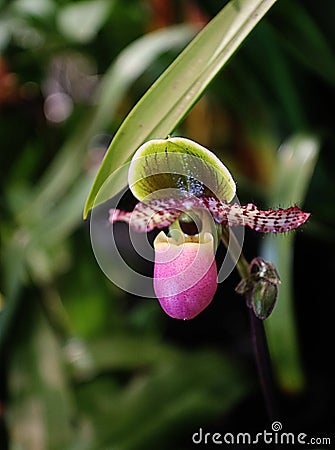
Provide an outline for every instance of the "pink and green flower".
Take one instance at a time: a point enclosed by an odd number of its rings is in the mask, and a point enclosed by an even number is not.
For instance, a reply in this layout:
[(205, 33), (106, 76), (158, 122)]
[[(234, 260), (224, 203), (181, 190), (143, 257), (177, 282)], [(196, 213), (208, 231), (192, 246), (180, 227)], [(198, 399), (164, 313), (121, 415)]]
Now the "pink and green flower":
[[(109, 214), (109, 222), (125, 221), (135, 231), (145, 233), (155, 229), (169, 228), (168, 236), (162, 230), (154, 240), (155, 258), (153, 282), (156, 295), (163, 309), (169, 316), (179, 319), (192, 319), (211, 303), (217, 287), (217, 273), (215, 254), (222, 227), (246, 226), (260, 233), (283, 233), (300, 227), (310, 216), (296, 206), (285, 209), (275, 209), (261, 210), (251, 203), (242, 206), (236, 201), (232, 202), (236, 189), (235, 184), (228, 170), (216, 156), (202, 146), (184, 138), (169, 138), (165, 140), (153, 140), (143, 145), (134, 155), (129, 172), (129, 186), (133, 193), (140, 201), (131, 212), (111, 208)], [(180, 224), (186, 221), (195, 221), (200, 220), (199, 230), (194, 234), (186, 234)]]

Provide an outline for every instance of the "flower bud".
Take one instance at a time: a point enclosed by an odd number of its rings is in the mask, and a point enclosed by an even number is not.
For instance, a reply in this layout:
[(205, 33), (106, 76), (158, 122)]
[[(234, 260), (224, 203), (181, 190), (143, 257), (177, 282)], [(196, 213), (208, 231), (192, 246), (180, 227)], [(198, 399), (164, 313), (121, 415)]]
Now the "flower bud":
[(265, 280), (260, 279), (256, 283), (253, 288), (250, 295), (249, 302), (249, 306), (251, 306), (255, 314), (259, 319), (264, 320), (270, 315), (275, 305), (277, 298), (278, 293), (278, 289), (277, 285)]
[(278, 286), (280, 283), (280, 278), (274, 264), (265, 260), (261, 256), (253, 259), (249, 265), (248, 277), (242, 280), (236, 288), (236, 292), (246, 296), (247, 306), (252, 309), (254, 313), (259, 319), (264, 320), (270, 315), (275, 305), (278, 295)]

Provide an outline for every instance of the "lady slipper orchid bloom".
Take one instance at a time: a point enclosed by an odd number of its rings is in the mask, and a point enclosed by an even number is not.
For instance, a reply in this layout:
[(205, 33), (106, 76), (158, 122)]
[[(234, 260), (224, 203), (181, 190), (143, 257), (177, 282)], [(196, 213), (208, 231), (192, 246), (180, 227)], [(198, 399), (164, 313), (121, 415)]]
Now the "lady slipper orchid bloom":
[[(164, 232), (159, 233), (154, 242), (155, 256), (154, 279), (154, 290), (164, 311), (171, 317), (181, 319), (191, 319), (200, 313), (213, 299), (217, 285), (217, 272), (214, 254), (214, 241), (213, 236), (208, 230), (198, 235), (186, 237), (184, 242), (179, 243), (171, 237), (167, 237)], [(146, 204), (139, 202), (131, 213), (111, 208), (109, 219), (110, 223), (121, 221), (127, 222), (136, 232), (149, 232), (155, 228), (162, 229), (175, 223), (183, 212), (203, 209), (209, 212), (216, 223), (231, 226), (245, 225), (256, 231), (264, 233), (278, 233), (290, 231), (302, 225), (308, 218), (310, 214), (302, 211), (296, 206), (286, 209), (282, 209), (262, 211), (250, 203), (244, 206), (236, 204), (227, 204), (212, 197), (192, 198), (181, 199), (155, 199)]]
[[(170, 138), (166, 140), (155, 140), (143, 145), (134, 156), (134, 166), (143, 168), (144, 174), (138, 178), (137, 184), (129, 183), (134, 195), (141, 200), (131, 213), (114, 208), (109, 211), (109, 222), (113, 224), (118, 221), (126, 222), (136, 232), (144, 233), (156, 229), (170, 228), (170, 237), (161, 230), (154, 242), (155, 257), (154, 272), (154, 290), (164, 311), (171, 317), (184, 320), (193, 318), (211, 303), (217, 287), (217, 271), (215, 259), (216, 243), (220, 226), (247, 226), (258, 232), (267, 233), (280, 233), (289, 231), (299, 227), (307, 220), (310, 214), (302, 211), (296, 206), (285, 209), (260, 211), (252, 202), (242, 206), (237, 203), (230, 203), (235, 193), (235, 185), (228, 171), (218, 159), (208, 150), (193, 142), (182, 138)], [(166, 185), (166, 169), (162, 170), (163, 190), (170, 187), (180, 189), (179, 193), (173, 197), (146, 199), (145, 195), (156, 192), (155, 185), (159, 179), (159, 174), (154, 178), (146, 173), (148, 164), (147, 155), (152, 153), (155, 165), (165, 164), (170, 152), (175, 156), (176, 150), (173, 146), (178, 146), (178, 154), (195, 156), (203, 161), (204, 170), (212, 174), (220, 189), (220, 201), (217, 195), (213, 195), (213, 189), (207, 190), (197, 181), (203, 174), (188, 172), (190, 164), (183, 162), (187, 167), (187, 175), (182, 179), (173, 173), (171, 185)], [(186, 215), (195, 216), (201, 219), (201, 232), (190, 236), (182, 232), (178, 222)], [(199, 165), (191, 164), (198, 171), (203, 169)], [(150, 177), (150, 183), (144, 184), (145, 176)], [(139, 155), (145, 158), (139, 167)], [(133, 175), (132, 166), (129, 172)], [(207, 180), (209, 173), (205, 173)], [(188, 183), (186, 190), (184, 183)], [(209, 222), (208, 217), (213, 218)]]

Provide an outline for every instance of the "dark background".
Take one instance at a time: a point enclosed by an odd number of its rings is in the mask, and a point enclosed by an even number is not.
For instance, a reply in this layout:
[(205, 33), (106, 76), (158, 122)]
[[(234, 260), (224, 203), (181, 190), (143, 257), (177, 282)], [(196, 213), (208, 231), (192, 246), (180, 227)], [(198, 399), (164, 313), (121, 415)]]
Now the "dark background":
[[(91, 248), (88, 223), (81, 220), (83, 204), (98, 164), (110, 140), (129, 110), (178, 53), (175, 49), (158, 56), (128, 88), (116, 108), (82, 147), (82, 140), (96, 108), (96, 95), (104, 75), (121, 51), (142, 35), (178, 23), (203, 25), (223, 7), (223, 1), (134, 1), (94, 2), (72, 1), (22, 2), (0, 1), (0, 38), (1, 234), (1, 276), (0, 381), (1, 449), (91, 449), (192, 448), (191, 435), (200, 428), (212, 433), (259, 432), (272, 429), (262, 399), (250, 336), (248, 312), (243, 298), (233, 292), (240, 279), (235, 272), (219, 287), (211, 306), (189, 323), (166, 317), (155, 300), (135, 298), (113, 286), (100, 270)], [(174, 133), (190, 138), (213, 150), (234, 173), (241, 203), (252, 201), (261, 207), (269, 206), (273, 185), (278, 172), (278, 149), (289, 137), (306, 132), (320, 139), (320, 152), (307, 181), (304, 195), (298, 205), (311, 212), (311, 220), (293, 238), (292, 299), (303, 380), (290, 390), (283, 382), (278, 384), (279, 419), (285, 431), (305, 432), (310, 437), (330, 436), (334, 431), (333, 413), (334, 391), (333, 338), (334, 301), (333, 280), (335, 271), (334, 202), (335, 7), (332, 0), (316, 1), (279, 0), (208, 89), (205, 95)], [(244, 250), (248, 261), (259, 254), (265, 244), (263, 237), (247, 229)], [(90, 4), (88, 34), (80, 34), (71, 20), (71, 7), (80, 12), (83, 4)], [(297, 200), (287, 197), (271, 207), (288, 206)], [(129, 196), (124, 206), (130, 209), (135, 201)], [(219, 249), (217, 260), (223, 259), (223, 249)], [(286, 321), (283, 317), (282, 328), (285, 335)]]

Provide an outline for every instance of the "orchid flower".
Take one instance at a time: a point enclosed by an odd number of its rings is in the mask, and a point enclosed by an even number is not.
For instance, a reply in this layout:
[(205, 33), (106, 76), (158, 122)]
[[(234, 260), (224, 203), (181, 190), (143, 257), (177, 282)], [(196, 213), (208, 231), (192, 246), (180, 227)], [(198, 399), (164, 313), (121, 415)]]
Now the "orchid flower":
[[(169, 138), (165, 140), (152, 140), (140, 147), (135, 154), (130, 165), (128, 180), (131, 191), (140, 201), (131, 212), (114, 209), (109, 210), (109, 222), (114, 223), (118, 221), (126, 222), (136, 232), (145, 233), (155, 229), (169, 228), (169, 236), (162, 230), (157, 236), (154, 242), (155, 258), (153, 282), (155, 293), (163, 309), (169, 316), (179, 319), (190, 319), (196, 316), (211, 303), (217, 288), (217, 269), (215, 259), (215, 252), (218, 245), (221, 227), (247, 226), (260, 233), (280, 233), (289, 231), (299, 227), (307, 220), (310, 214), (302, 211), (296, 205), (287, 209), (261, 210), (251, 203), (242, 206), (232, 201), (236, 191), (235, 183), (229, 171), (215, 155), (197, 143), (184, 138)], [(185, 222), (199, 224), (197, 234), (188, 234), (183, 230)]]

